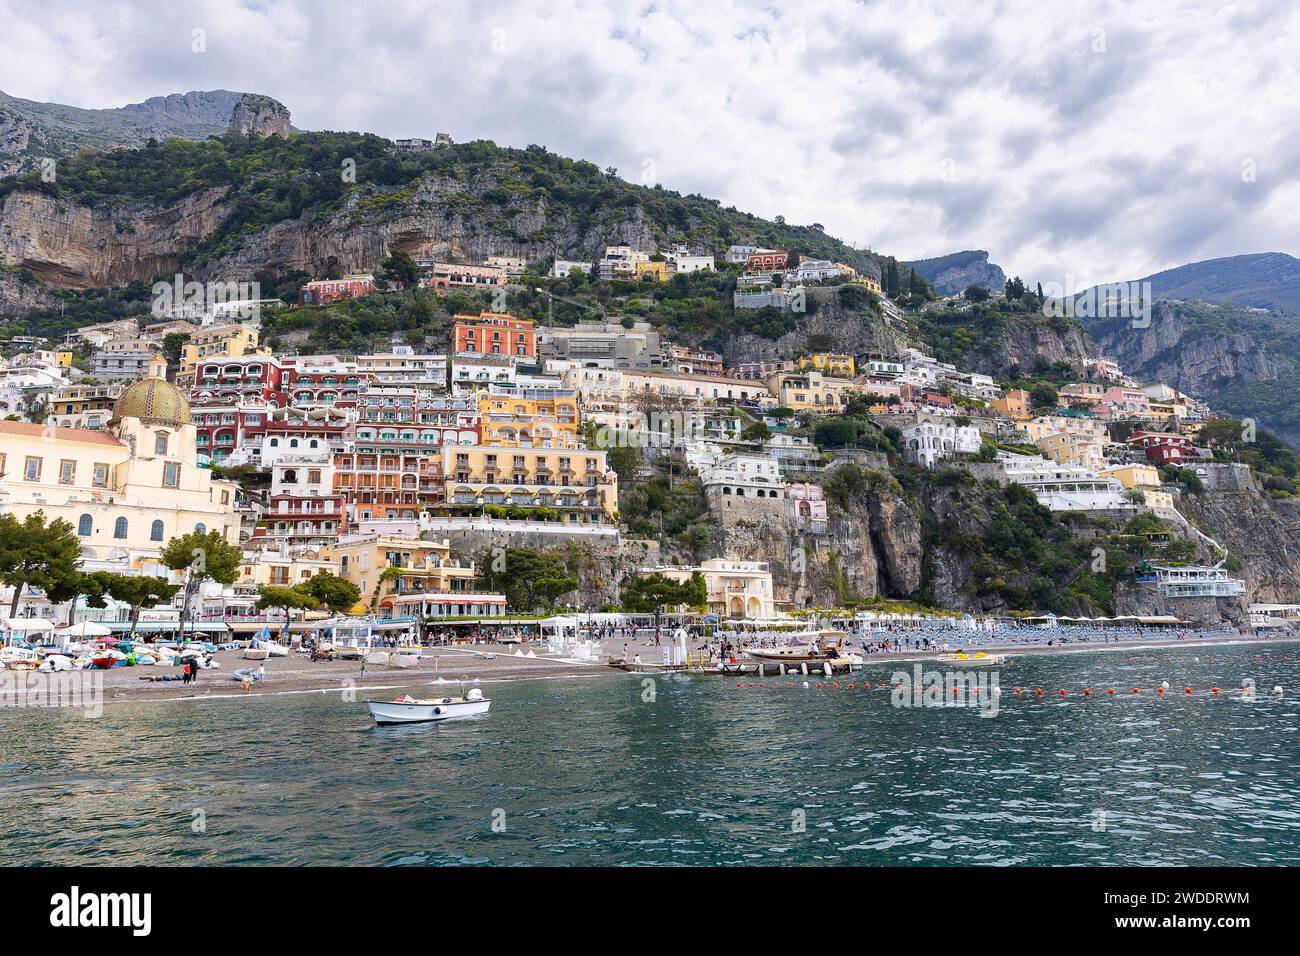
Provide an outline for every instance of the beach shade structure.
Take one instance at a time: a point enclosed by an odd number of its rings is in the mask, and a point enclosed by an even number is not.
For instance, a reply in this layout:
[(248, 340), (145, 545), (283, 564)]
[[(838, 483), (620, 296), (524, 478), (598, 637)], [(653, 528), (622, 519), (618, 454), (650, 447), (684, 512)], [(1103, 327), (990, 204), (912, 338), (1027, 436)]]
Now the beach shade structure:
[(54, 623), (40, 618), (0, 618), (0, 627), (3, 631), (5, 644), (9, 643), (15, 635), (43, 631), (53, 631), (58, 628)]

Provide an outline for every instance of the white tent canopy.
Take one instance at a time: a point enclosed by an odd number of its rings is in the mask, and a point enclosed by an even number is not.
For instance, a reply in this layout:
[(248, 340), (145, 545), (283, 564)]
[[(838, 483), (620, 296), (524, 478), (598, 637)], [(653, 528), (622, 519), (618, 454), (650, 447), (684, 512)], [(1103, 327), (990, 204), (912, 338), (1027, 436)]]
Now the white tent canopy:
[(0, 619), (0, 625), (6, 630), (13, 632), (19, 632), (53, 630), (59, 626), (54, 623), (40, 618), (25, 618), (18, 617)]

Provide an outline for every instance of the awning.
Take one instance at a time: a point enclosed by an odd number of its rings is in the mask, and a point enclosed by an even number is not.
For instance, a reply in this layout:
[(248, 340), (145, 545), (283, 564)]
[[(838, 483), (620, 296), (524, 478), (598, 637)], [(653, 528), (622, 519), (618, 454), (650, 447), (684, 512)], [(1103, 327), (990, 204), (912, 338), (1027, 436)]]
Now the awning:
[[(178, 623), (156, 622), (141, 622), (136, 625), (135, 629), (136, 633), (168, 633), (180, 630)], [(230, 629), (224, 622), (188, 622), (185, 629), (187, 633), (200, 632), (225, 633)], [(130, 622), (113, 622), (103, 622), (116, 633), (128, 633), (132, 630)]]

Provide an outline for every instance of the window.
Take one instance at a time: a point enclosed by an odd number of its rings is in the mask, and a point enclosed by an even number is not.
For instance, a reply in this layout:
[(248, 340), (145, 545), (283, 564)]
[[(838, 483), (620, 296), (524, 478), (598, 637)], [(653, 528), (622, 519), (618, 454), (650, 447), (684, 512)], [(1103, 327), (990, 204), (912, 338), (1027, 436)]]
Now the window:
[(165, 432), (158, 432), (155, 437), (155, 455), (164, 456), (168, 454), (168, 434)]
[(164, 533), (164, 526), (161, 520), (152, 521), (150, 537), (150, 541), (162, 541)]
[(77, 535), (83, 537), (90, 537), (93, 533), (93, 519), (91, 515), (84, 514), (79, 517)]
[(128, 523), (126, 517), (120, 517), (116, 519), (114, 527), (114, 539), (126, 539), (128, 535)]
[(61, 460), (60, 465), (59, 480), (60, 484), (73, 484), (75, 480), (76, 462), (71, 460)]
[(28, 456), (25, 461), (24, 478), (28, 481), (39, 481), (41, 472), (42, 462), (41, 458)]
[(164, 467), (163, 483), (165, 487), (172, 488), (177, 488), (179, 481), (179, 464), (172, 462), (167, 462)]
[(199, 534), (206, 534), (206, 526), (202, 523), (198, 523), (195, 527), (195, 532)]

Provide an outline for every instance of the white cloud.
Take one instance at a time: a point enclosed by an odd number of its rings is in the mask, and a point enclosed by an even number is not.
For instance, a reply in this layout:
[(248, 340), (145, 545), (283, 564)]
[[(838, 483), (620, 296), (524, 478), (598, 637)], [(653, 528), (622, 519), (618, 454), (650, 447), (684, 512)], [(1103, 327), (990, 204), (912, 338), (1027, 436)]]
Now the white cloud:
[[(115, 106), (170, 92), (221, 88), (262, 92), (286, 102), (300, 127), (367, 130), (390, 136), (450, 133), (520, 146), (531, 142), (685, 192), (699, 192), (757, 214), (824, 224), (833, 235), (907, 258), (978, 247), (1031, 280), (1098, 280), (1133, 276), (1199, 258), (1267, 250), (1300, 251), (1300, 225), (1294, 216), (1300, 141), (1289, 119), (1300, 94), (1292, 37), (1300, 33), (1300, 10), (1288, 3), (1085, 3), (1063, 10), (1031, 0), (986, 3), (982, 14), (968, 4), (664, 0), (620, 3), (562, 0), (357, 4), (348, 0), (168, 3), (0, 1), (7, 53), (0, 61), (0, 88), (13, 95), (90, 107)], [(206, 53), (191, 52), (194, 29), (206, 30)], [(1258, 169), (1255, 183), (1241, 181), (1246, 159)]]

